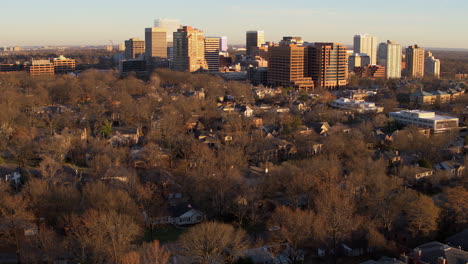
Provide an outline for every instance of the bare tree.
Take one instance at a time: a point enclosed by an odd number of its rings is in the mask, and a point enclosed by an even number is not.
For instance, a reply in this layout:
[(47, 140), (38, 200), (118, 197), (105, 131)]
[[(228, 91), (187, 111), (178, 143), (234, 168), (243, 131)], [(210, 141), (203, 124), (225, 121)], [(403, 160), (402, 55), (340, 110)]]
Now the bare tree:
[(167, 264), (171, 255), (171, 254), (165, 247), (160, 245), (159, 241), (155, 241), (153, 242), (147, 243), (143, 245), (143, 247), (141, 259), (141, 263), (144, 264)]
[(440, 213), (440, 209), (436, 206), (431, 198), (425, 195), (418, 194), (414, 200), (410, 201), (408, 205), (405, 209), (407, 215), (407, 219), (410, 231), (415, 235), (427, 235), (434, 231), (438, 230), (438, 221)]
[(21, 238), (25, 228), (30, 228), (34, 219), (34, 215), (27, 209), (27, 203), (25, 199), (19, 194), (13, 195), (9, 194), (8, 190), (7, 185), (3, 184), (0, 187), (0, 240), (4, 241), (10, 244), (15, 246), (17, 251), (17, 255), (20, 255), (21, 243)]
[(305, 245), (305, 242), (311, 239), (313, 234), (314, 218), (314, 212), (297, 209), (294, 210), (284, 206), (282, 207), (278, 207), (273, 214), (269, 222), (269, 225), (273, 233), (272, 238), (277, 242), (287, 244), (287, 255), (291, 263), (300, 263), (303, 259), (303, 255), (299, 249)]
[(205, 222), (192, 228), (182, 235), (179, 240), (179, 245), (181, 250), (181, 254), (190, 258), (191, 258), (194, 263), (201, 264), (232, 263), (236, 257), (241, 255), (247, 244), (246, 236), (244, 231), (239, 229), (236, 230), (232, 225), (215, 222)]

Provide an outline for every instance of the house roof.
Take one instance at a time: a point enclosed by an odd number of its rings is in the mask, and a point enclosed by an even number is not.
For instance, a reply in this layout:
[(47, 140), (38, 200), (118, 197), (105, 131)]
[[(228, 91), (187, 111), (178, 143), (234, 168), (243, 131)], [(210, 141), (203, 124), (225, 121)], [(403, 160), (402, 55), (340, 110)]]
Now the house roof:
[(192, 210), (197, 211), (198, 211), (189, 204), (183, 203), (176, 206), (171, 206), (169, 207), (169, 211), (172, 217), (179, 217), (183, 215)]
[(435, 264), (439, 263), (437, 258), (442, 257), (446, 259), (446, 264), (465, 264), (468, 260), (468, 252), (455, 248), (449, 246), (436, 241), (434, 241), (418, 246), (420, 247), (416, 248), (421, 250), (421, 260), (428, 263)]
[(440, 90), (435, 90), (437, 91), (433, 91), (432, 94), (435, 95), (447, 95), (449, 94), (445, 92)]
[(454, 235), (447, 239), (447, 244), (456, 248), (460, 248), (463, 250), (467, 251), (468, 249), (468, 229), (465, 229), (465, 230)]
[(397, 259), (388, 257), (383, 257), (378, 260), (370, 260), (360, 263), (361, 264), (403, 264), (405, 263)]
[(411, 96), (432, 96), (434, 95), (428, 92), (422, 91), (418, 91), (413, 93), (412, 92)]

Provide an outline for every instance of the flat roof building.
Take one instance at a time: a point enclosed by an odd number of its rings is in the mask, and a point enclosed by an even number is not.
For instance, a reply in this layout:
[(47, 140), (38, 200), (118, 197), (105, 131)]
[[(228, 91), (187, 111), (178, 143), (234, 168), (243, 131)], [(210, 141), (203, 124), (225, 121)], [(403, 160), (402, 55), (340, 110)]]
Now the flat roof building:
[(359, 34), (354, 36), (353, 43), (354, 53), (359, 53), (363, 54), (364, 53), (368, 55), (370, 59), (370, 64), (374, 65), (377, 64), (377, 37), (366, 34)]
[(307, 72), (306, 76), (312, 78), (316, 87), (328, 88), (332, 89), (347, 86), (348, 82), (348, 68), (346, 47), (340, 43), (327, 43), (319, 42), (312, 45), (306, 46), (307, 50)]
[(131, 73), (135, 73), (137, 77), (146, 77), (147, 75), (147, 65), (146, 60), (138, 59), (133, 59), (131, 60), (123, 60), (119, 62), (119, 71), (121, 75), (121, 76), (125, 76)]
[(370, 57), (365, 53), (354, 53), (348, 57), (348, 69), (350, 72), (354, 71), (355, 67), (359, 67), (364, 66), (372, 64), (371, 63)]
[(264, 42), (265, 44), (265, 40), (264, 31), (247, 31), (246, 34), (246, 54), (248, 55), (252, 55), (252, 48), (255, 47), (261, 47)]
[(54, 58), (53, 61), (54, 69), (56, 74), (60, 74), (73, 72), (74, 71), (76, 67), (76, 63), (75, 59), (71, 59), (67, 58), (62, 55), (61, 54), (58, 58)]
[(219, 72), (220, 68), (220, 54), (221, 38), (219, 37), (206, 37), (205, 40), (205, 58), (208, 65), (208, 68), (210, 72)]
[(389, 113), (389, 117), (393, 118), (396, 122), (401, 124), (408, 125), (413, 125), (425, 128), (429, 128), (436, 132), (441, 132), (447, 130), (458, 128), (459, 120), (458, 118), (454, 118), (449, 116), (439, 115), (434, 112), (419, 110), (401, 110), (403, 111), (393, 112)]
[(378, 48), (378, 64), (386, 68), (386, 78), (390, 79), (394, 78), (398, 79), (401, 78), (402, 66), (402, 46), (393, 41), (389, 40), (385, 43), (381, 43)]
[(303, 89), (314, 89), (314, 84), (311, 77), (305, 77), (306, 69), (306, 48), (298, 45), (286, 42), (283, 42), (279, 45), (269, 47), (268, 80), (268, 84), (275, 86), (282, 86), (286, 87), (290, 86)]
[(31, 76), (52, 76), (55, 74), (54, 65), (50, 60), (32, 60), (31, 64), (28, 68), (28, 70)]
[(349, 110), (351, 110), (360, 113), (376, 113), (383, 112), (384, 108), (376, 106), (375, 103), (371, 102), (367, 102), (362, 100), (355, 100), (347, 98), (340, 98), (338, 99), (333, 101), (330, 105), (333, 107)]
[(164, 28), (145, 28), (145, 56), (147, 60), (151, 60), (153, 58), (167, 58), (167, 30)]
[(130, 39), (125, 41), (125, 58), (128, 59), (136, 59), (144, 55), (145, 53), (145, 41), (137, 38), (132, 38)]
[(194, 72), (199, 71), (208, 70), (208, 66), (205, 57), (205, 41), (203, 31), (193, 28), (189, 26), (184, 26), (173, 33), (174, 37), (174, 54), (173, 69), (179, 71), (185, 71)]
[(157, 28), (162, 28), (166, 29), (166, 36), (167, 42), (171, 43), (168, 46), (172, 47), (173, 37), (173, 33), (177, 31), (181, 26), (180, 20), (176, 19), (159, 18), (154, 20), (154, 27)]
[(425, 59), (425, 61), (424, 70), (426, 75), (429, 76), (437, 78), (441, 77), (440, 76), (440, 60), (435, 58), (430, 51), (429, 53), (428, 51), (428, 55)]
[(416, 78), (420, 78), (424, 77), (425, 55), (425, 50), (417, 45), (412, 45), (414, 46), (409, 46), (406, 50), (406, 76)]

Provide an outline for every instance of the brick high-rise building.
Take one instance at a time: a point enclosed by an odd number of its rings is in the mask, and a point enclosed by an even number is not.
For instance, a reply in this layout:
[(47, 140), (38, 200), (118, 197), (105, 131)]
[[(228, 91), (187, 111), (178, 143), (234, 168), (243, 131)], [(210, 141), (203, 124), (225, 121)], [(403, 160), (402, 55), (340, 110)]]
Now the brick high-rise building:
[(167, 58), (167, 30), (163, 28), (145, 28), (145, 56), (147, 60), (154, 58)]
[(203, 31), (198, 30), (193, 28), (189, 26), (185, 26), (177, 30), (173, 35), (174, 41), (174, 50), (173, 69), (180, 71), (186, 71), (193, 72), (201, 70), (208, 70), (208, 66), (205, 59), (205, 51), (204, 36)]
[(249, 55), (253, 55), (252, 52), (252, 47), (261, 47), (262, 45), (265, 41), (264, 35), (264, 31), (247, 31), (246, 34), (246, 54)]
[(307, 76), (312, 78), (316, 87), (320, 87), (333, 89), (346, 86), (348, 83), (348, 67), (347, 62), (346, 47), (340, 43), (315, 43), (312, 45), (307, 45)]
[(390, 79), (394, 78), (401, 79), (402, 65), (402, 46), (393, 41), (389, 40), (385, 43), (380, 43), (378, 50), (378, 64), (386, 68), (386, 78)]
[(312, 78), (304, 76), (306, 72), (305, 68), (306, 66), (306, 48), (292, 43), (283, 42), (279, 45), (269, 47), (268, 82), (270, 85), (277, 86), (292, 86), (298, 88), (310, 89), (314, 88), (314, 84)]
[(424, 77), (424, 72), (425, 54), (425, 50), (417, 45), (413, 45), (415, 46), (409, 46), (406, 50), (406, 76), (416, 78), (420, 78)]
[(219, 72), (220, 66), (220, 44), (221, 38), (219, 37), (206, 37), (205, 40), (205, 59), (208, 65), (208, 68), (210, 72)]
[(132, 38), (130, 39), (125, 41), (125, 58), (128, 59), (135, 59), (145, 54), (145, 41), (137, 38)]
[(354, 53), (364, 53), (368, 55), (370, 59), (370, 64), (374, 65), (377, 64), (377, 37), (366, 34), (360, 34), (354, 36), (353, 49), (354, 47)]
[(439, 78), (440, 76), (440, 60), (435, 58), (430, 51), (429, 53), (428, 51), (428, 55), (425, 59), (425, 67), (424, 65), (425, 70), (425, 74), (432, 77)]

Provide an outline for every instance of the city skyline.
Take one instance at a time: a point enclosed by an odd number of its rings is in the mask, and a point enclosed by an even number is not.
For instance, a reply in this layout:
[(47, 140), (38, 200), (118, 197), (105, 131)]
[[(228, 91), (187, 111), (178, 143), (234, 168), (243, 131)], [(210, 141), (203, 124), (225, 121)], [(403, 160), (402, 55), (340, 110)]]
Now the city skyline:
[[(209, 0), (195, 2), (191, 1), (158, 3), (154, 1), (143, 0), (137, 1), (132, 5), (125, 5), (122, 0), (96, 2), (89, 0), (83, 0), (71, 9), (64, 6), (62, 2), (55, 0), (44, 0), (39, 5), (36, 1), (26, 0), (20, 4), (12, 1), (2, 4), (3, 15), (0, 21), (0, 31), (2, 35), (0, 46), (91, 45), (109, 45), (111, 40), (116, 44), (133, 37), (144, 39), (144, 29), (152, 26), (156, 18), (172, 18), (179, 19), (182, 25), (189, 25), (201, 30), (208, 36), (228, 36), (230, 44), (245, 44), (245, 31), (252, 30), (265, 30), (265, 40), (278, 42), (284, 36), (301, 36), (305, 40), (311, 42), (338, 42), (348, 45), (352, 44), (352, 37), (357, 34), (366, 33), (376, 36), (379, 43), (394, 40), (406, 46), (416, 43), (426, 47), (455, 48), (468, 48), (468, 35), (459, 33), (459, 29), (468, 26), (468, 22), (464, 18), (463, 11), (468, 9), (468, 3), (462, 0), (428, 1), (415, 0), (410, 2), (398, 0), (384, 8), (375, 6), (375, 2), (360, 0), (351, 2), (339, 1), (328, 3), (317, 1), (296, 0), (288, 2), (287, 6), (282, 1), (258, 1), (254, 3), (244, 0), (229, 3)], [(10, 26), (15, 23), (14, 31)]]

